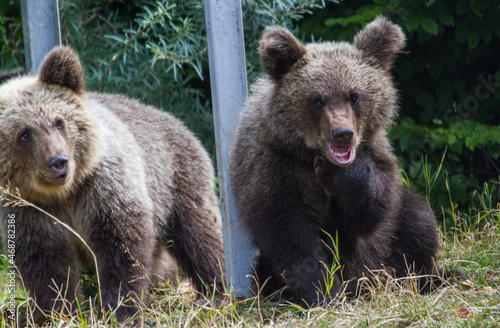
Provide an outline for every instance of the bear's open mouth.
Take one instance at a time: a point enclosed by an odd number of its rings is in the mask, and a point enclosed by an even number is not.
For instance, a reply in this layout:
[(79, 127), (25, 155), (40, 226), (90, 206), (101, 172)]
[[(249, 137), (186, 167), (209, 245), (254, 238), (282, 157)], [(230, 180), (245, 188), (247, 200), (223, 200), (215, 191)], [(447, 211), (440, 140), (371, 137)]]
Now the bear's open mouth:
[(355, 157), (355, 147), (353, 146), (335, 146), (328, 142), (327, 141), (328, 154), (330, 158), (335, 164), (343, 166), (349, 165), (354, 159)]

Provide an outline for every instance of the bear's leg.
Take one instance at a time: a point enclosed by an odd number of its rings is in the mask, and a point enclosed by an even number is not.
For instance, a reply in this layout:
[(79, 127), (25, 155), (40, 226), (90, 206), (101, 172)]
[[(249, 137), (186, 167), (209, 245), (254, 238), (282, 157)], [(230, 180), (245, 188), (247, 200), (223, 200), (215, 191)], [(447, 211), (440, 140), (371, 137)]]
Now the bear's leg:
[[(446, 269), (437, 267), (434, 272), (434, 275), (439, 277), (439, 281), (442, 282), (440, 283), (449, 281), (460, 282), (469, 279), (467, 275), (460, 271), (455, 269)], [(441, 284), (437, 284), (438, 287)]]
[(15, 262), (24, 285), (36, 302), (39, 309), (35, 310), (34, 318), (37, 323), (42, 323), (45, 319), (44, 313), (49, 315), (52, 310), (58, 313), (71, 314), (76, 308), (71, 304), (79, 294), (78, 286), (80, 275), (79, 267), (75, 260), (77, 258), (75, 249), (71, 243), (72, 237), (62, 226), (49, 223), (42, 217), (22, 217), (28, 221), (37, 222), (36, 227), (26, 224), (18, 224), (16, 228), (16, 257)]
[(397, 242), (393, 243), (394, 254), (392, 258), (393, 263), (391, 264), (396, 270), (396, 275), (400, 277), (409, 275), (413, 273), (426, 276), (420, 279), (419, 284), (420, 291), (424, 293), (429, 292), (440, 286), (445, 280), (464, 280), (468, 277), (461, 272), (456, 270), (448, 270), (437, 267), (436, 260), (438, 245), (438, 238), (436, 222), (427, 204), (421, 197), (404, 190), (402, 200), (402, 204), (399, 215), (399, 226), (397, 230)]
[(259, 296), (268, 297), (274, 296), (274, 294), (278, 294), (280, 298), (288, 299), (292, 299), (294, 295), (289, 288), (286, 288), (287, 286), (282, 276), (275, 274), (274, 269), (273, 271), (272, 261), (268, 259), (264, 256), (260, 255), (257, 260), (257, 264), (254, 269), (256, 277), (255, 278), (255, 291)]
[(176, 260), (174, 256), (165, 246), (161, 244), (157, 246), (154, 256), (153, 265), (152, 271), (150, 277), (153, 286), (167, 282), (175, 289), (179, 286), (178, 275), (178, 265)]
[(173, 250), (179, 263), (188, 276), (192, 278), (197, 290), (203, 293), (210, 292), (206, 288), (212, 289), (215, 283), (217, 291), (223, 291), (223, 276), (224, 252), (222, 242), (222, 237), (220, 229), (220, 219), (208, 204), (204, 204), (203, 198), (198, 198), (199, 202), (193, 195), (185, 195), (181, 205), (175, 207), (170, 228), (170, 238), (174, 240)]
[(264, 256), (260, 255), (257, 260), (257, 264), (254, 269), (255, 273), (255, 277), (256, 291), (261, 296), (267, 297), (272, 295), (273, 293), (282, 289), (286, 287), (282, 277), (275, 275), (271, 263), (271, 261)]
[[(259, 281), (261, 285), (267, 278), (271, 278), (270, 282), (276, 287), (280, 285), (276, 280), (278, 276), (288, 287), (286, 293), (291, 292), (293, 296), (293, 301), (308, 306), (313, 306), (323, 302), (328, 302), (336, 296), (340, 290), (342, 282), (340, 275), (335, 272), (334, 277), (330, 277), (325, 267), (329, 265), (328, 255), (323, 249), (317, 232), (309, 226), (306, 218), (302, 218), (300, 225), (292, 225), (282, 226), (279, 234), (275, 234), (273, 238), (256, 238), (263, 259), (272, 259), (269, 264), (261, 263), (257, 267), (260, 275), (269, 269), (270, 264), (273, 273), (269, 276), (259, 276)], [(325, 282), (326, 278), (332, 278), (334, 284), (330, 290), (326, 289)], [(282, 213), (292, 221), (294, 216), (290, 213)]]
[[(283, 284), (288, 286), (285, 292), (293, 294), (293, 302), (310, 306), (330, 300), (337, 296), (342, 283), (339, 274), (335, 273), (332, 288), (325, 286), (325, 278), (331, 278), (326, 268), (331, 266), (331, 256), (322, 241), (325, 218), (328, 215), (326, 205), (327, 198), (320, 186), (312, 183), (312, 164), (293, 160), (282, 153), (270, 153), (266, 155), (263, 151), (264, 156), (246, 166), (239, 162), (233, 162), (232, 173), (233, 183), (241, 217), (260, 252), (260, 261), (256, 268), (259, 280), (259, 289), (269, 277), (270, 287), (280, 288)], [(264, 285), (264, 292), (269, 292), (269, 290)], [(252, 168), (249, 172), (248, 167)]]
[(279, 168), (268, 173), (274, 178), (262, 181), (273, 181), (275, 185), (280, 187), (270, 188), (267, 194), (246, 194), (240, 197), (245, 200), (240, 207), (240, 212), (250, 231), (254, 242), (260, 251), (260, 261), (257, 267), (260, 285), (271, 277), (270, 282), (276, 286), (281, 285), (274, 280), (278, 278), (288, 286), (287, 290), (293, 294), (293, 301), (304, 305), (311, 306), (334, 298), (340, 290), (342, 282), (339, 274), (335, 273), (332, 289), (327, 291), (325, 284), (325, 278), (329, 278), (326, 268), (331, 266), (331, 257), (325, 248), (321, 239), (324, 234), (321, 229), (322, 217), (325, 210), (322, 202), (313, 196), (304, 194), (302, 190), (296, 187), (301, 182), (294, 179), (294, 169), (283, 170)]
[[(117, 208), (111, 213), (101, 215), (93, 225), (89, 233), (90, 239), (88, 243), (96, 256), (101, 287), (102, 307), (105, 312), (116, 310), (116, 319), (120, 322), (132, 317), (138, 310), (133, 302), (140, 302), (142, 291), (148, 292), (150, 285), (148, 275), (151, 271), (153, 255), (156, 239), (152, 227), (147, 223), (152, 221), (139, 212), (132, 212), (123, 203), (122, 212)], [(132, 216), (138, 221), (120, 225), (120, 218)], [(128, 301), (131, 297), (134, 301)]]

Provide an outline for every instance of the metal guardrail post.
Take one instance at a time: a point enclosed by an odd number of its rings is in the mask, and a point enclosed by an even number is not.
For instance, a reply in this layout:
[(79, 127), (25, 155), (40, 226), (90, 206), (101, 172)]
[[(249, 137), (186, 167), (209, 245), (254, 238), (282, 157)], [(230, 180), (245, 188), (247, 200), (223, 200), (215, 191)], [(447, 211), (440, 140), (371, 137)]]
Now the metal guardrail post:
[(53, 47), (61, 44), (61, 39), (59, 15), (59, 9), (58, 0), (21, 0), (22, 19), (24, 39), (26, 63), (26, 73), (36, 73), (45, 56)]
[(252, 264), (256, 251), (251, 245), (249, 237), (239, 217), (234, 197), (232, 192), (229, 171), (229, 154), (231, 145), (241, 109), (248, 94), (246, 72), (245, 47), (243, 35), (242, 12), (240, 0), (205, 0), (205, 10), (213, 110), (214, 119), (221, 205), (224, 239), (225, 256), (227, 283), (232, 289), (234, 297), (249, 296), (250, 279), (246, 276), (252, 273)]

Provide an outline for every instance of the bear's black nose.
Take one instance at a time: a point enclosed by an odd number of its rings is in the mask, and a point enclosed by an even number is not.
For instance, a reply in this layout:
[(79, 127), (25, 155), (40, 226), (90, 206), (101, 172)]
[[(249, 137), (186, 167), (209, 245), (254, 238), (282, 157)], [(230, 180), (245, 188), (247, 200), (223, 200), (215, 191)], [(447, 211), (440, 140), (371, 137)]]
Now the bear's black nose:
[(49, 159), (47, 163), (50, 168), (52, 168), (57, 177), (60, 177), (66, 173), (66, 170), (68, 161), (68, 157), (65, 155), (56, 155)]
[(332, 137), (335, 143), (341, 144), (344, 145), (348, 145), (351, 143), (354, 132), (351, 128), (347, 127), (342, 127), (335, 129), (332, 133)]

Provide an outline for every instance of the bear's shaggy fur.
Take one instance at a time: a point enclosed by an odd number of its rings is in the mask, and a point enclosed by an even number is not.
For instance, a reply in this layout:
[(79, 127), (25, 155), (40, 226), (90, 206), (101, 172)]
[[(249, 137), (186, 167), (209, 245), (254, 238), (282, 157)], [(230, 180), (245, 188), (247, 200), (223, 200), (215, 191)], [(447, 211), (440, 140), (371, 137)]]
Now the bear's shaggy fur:
[[(405, 39), (400, 28), (382, 17), (372, 22), (354, 38), (353, 44), (328, 42), (304, 45), (283, 27), (268, 28), (260, 42), (259, 52), (264, 75), (255, 84), (241, 116), (231, 154), (231, 175), (240, 213), (261, 255), (256, 269), (261, 285), (270, 277), (265, 286), (267, 293), (287, 285), (288, 294), (296, 301), (311, 305), (330, 299), (325, 292), (323, 279), (334, 260), (335, 245), (331, 241), (338, 239), (337, 248), (343, 270), (335, 272), (335, 285), (331, 291), (332, 298), (341, 291), (341, 283), (349, 281), (346, 292), (351, 295), (358, 295), (357, 281), (372, 270), (384, 269), (398, 277), (411, 274), (436, 274), (435, 263), (438, 241), (436, 222), (425, 200), (409, 191), (402, 183), (397, 162), (387, 137), (387, 132), (396, 116), (397, 96), (390, 72), (396, 54), (402, 49)], [(427, 290), (430, 284), (423, 278), (419, 287)]]
[[(77, 55), (68, 47), (58, 47), (50, 52), (42, 64), (38, 77), (21, 77), (9, 81), (0, 87), (0, 183), (13, 192), (17, 189), (22, 197), (71, 226), (86, 242), (96, 255), (105, 310), (115, 308), (120, 298), (141, 297), (141, 290), (147, 291), (151, 282), (164, 278), (176, 283), (177, 261), (187, 275), (191, 276), (199, 291), (204, 291), (203, 284), (222, 286), (223, 247), (220, 214), (214, 188), (214, 171), (209, 157), (199, 141), (182, 123), (171, 115), (123, 96), (84, 92), (83, 70)], [(72, 233), (49, 217), (32, 207), (0, 207), (0, 214), (3, 225), (4, 246), (6, 245), (8, 218), (15, 215), (15, 261), (26, 287), (42, 310), (61, 309), (61, 301), (54, 290), (60, 290), (67, 300), (72, 301), (77, 297), (81, 265), (94, 270), (91, 254)], [(137, 310), (130, 305), (118, 308), (117, 319), (122, 320)]]

